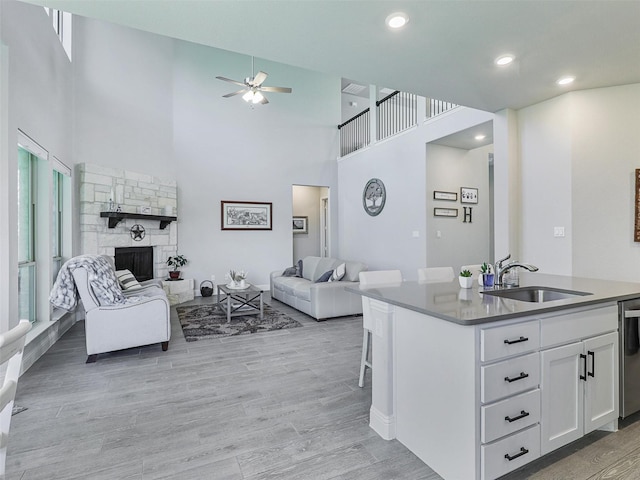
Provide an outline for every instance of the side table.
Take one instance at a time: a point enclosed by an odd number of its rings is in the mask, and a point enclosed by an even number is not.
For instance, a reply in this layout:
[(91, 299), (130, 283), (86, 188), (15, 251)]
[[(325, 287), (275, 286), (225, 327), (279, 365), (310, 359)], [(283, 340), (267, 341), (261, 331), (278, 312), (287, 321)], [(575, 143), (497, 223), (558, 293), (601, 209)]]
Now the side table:
[(261, 321), (264, 317), (263, 300), (262, 296), (263, 290), (251, 285), (243, 289), (237, 289), (231, 288), (224, 284), (217, 284), (217, 293), (218, 305), (226, 312), (227, 318), (227, 323), (230, 323), (231, 317), (241, 315), (259, 315)]

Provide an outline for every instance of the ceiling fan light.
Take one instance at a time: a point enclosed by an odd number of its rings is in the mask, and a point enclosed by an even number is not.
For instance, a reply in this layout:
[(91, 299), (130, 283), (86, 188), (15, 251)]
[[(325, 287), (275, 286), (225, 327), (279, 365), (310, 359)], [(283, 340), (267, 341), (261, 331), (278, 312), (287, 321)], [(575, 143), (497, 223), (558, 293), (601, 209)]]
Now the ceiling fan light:
[(264, 96), (258, 91), (256, 91), (253, 96), (252, 102), (255, 104), (262, 102), (263, 99), (264, 101)]
[(254, 96), (254, 92), (250, 90), (246, 92), (242, 97), (244, 101), (248, 102), (252, 101)]

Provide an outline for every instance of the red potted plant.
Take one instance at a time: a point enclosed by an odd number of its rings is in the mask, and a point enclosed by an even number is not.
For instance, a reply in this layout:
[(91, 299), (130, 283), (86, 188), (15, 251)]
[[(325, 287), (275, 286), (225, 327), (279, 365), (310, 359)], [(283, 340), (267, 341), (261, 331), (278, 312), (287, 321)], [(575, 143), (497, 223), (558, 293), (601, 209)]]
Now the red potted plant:
[(177, 255), (175, 256), (170, 256), (167, 260), (167, 265), (174, 267), (172, 271), (169, 272), (170, 279), (175, 280), (179, 279), (181, 273), (178, 269), (186, 264), (189, 261), (182, 255)]

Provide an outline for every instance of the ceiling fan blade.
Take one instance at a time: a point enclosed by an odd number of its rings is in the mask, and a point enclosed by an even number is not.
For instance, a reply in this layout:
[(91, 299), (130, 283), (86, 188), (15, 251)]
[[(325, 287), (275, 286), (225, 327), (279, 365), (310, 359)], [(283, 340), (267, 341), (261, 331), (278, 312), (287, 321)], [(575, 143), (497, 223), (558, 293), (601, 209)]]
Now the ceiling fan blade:
[(268, 104), (269, 102), (267, 98), (265, 97), (267, 96), (263, 96), (263, 99), (258, 103), (264, 104)]
[(266, 79), (268, 75), (268, 74), (262, 71), (259, 71), (254, 78), (253, 82), (251, 82), (253, 86), (260, 86)]
[(231, 83), (242, 86), (246, 86), (245, 83), (237, 81), (224, 77), (220, 76), (216, 76), (217, 79)]
[(264, 86), (260, 88), (263, 91), (270, 92), (287, 93), (291, 93), (292, 89), (288, 87), (282, 87), (268, 86)]
[(225, 95), (223, 95), (223, 98), (227, 98), (240, 94), (244, 93), (248, 91), (248, 89), (242, 89), (235, 92), (229, 93)]

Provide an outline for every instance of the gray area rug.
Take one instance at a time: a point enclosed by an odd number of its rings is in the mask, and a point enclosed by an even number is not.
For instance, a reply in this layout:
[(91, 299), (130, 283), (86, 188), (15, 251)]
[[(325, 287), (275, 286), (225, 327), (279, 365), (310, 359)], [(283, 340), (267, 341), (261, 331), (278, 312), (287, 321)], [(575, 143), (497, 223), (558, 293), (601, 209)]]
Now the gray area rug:
[(260, 320), (259, 315), (239, 315), (231, 318), (231, 322), (227, 324), (226, 313), (217, 304), (186, 306), (176, 307), (180, 322), (186, 341), (190, 342), (199, 340), (256, 333), (298, 327), (302, 326), (302, 324), (286, 315), (273, 309), (269, 305), (264, 305), (264, 319)]

